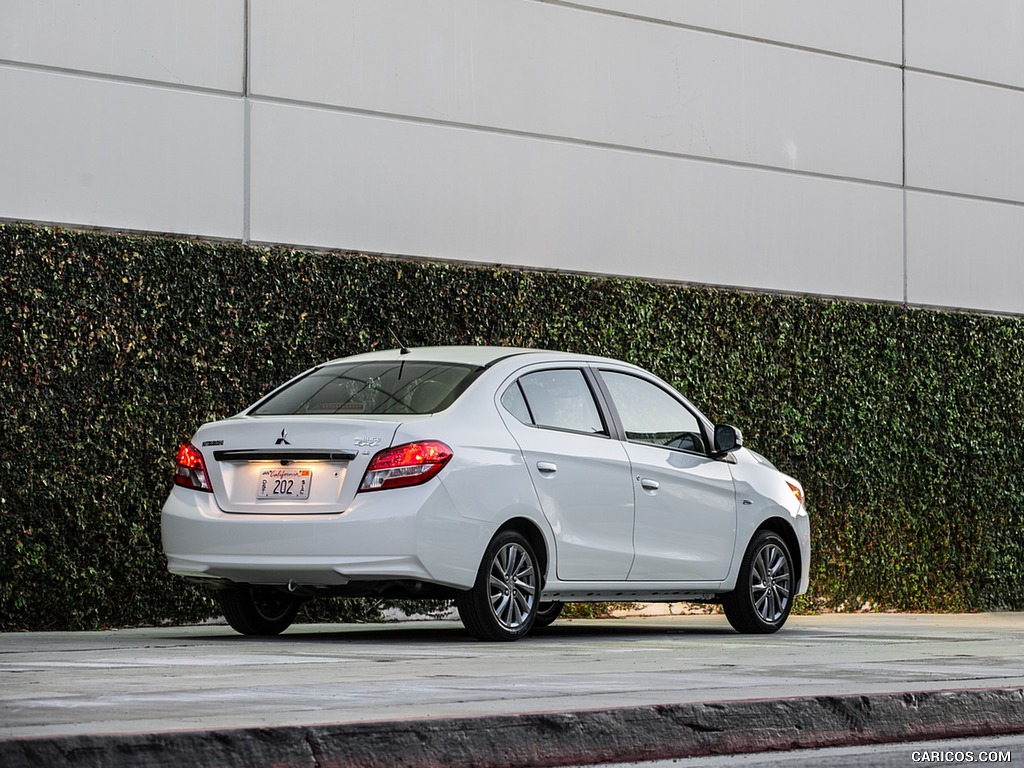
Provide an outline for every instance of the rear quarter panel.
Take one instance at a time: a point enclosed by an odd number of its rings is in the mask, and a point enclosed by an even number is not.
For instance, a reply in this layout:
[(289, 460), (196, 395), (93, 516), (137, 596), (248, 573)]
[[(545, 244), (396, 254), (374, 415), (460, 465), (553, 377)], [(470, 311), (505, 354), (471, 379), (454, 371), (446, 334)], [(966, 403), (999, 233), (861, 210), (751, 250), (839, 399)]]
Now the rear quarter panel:
[(521, 452), (499, 417), (491, 395), (484, 397), (464, 397), (448, 409), (429, 418), (403, 423), (395, 436), (395, 444), (428, 439), (442, 440), (453, 450), (453, 458), (438, 477), (451, 501), (450, 507), (424, 508), (420, 513), (417, 525), (418, 554), (428, 570), (448, 583), (471, 585), (487, 545), (496, 532), (511, 519), (526, 519), (533, 523), (544, 538), (550, 571), (554, 545), (550, 529), (542, 513)]

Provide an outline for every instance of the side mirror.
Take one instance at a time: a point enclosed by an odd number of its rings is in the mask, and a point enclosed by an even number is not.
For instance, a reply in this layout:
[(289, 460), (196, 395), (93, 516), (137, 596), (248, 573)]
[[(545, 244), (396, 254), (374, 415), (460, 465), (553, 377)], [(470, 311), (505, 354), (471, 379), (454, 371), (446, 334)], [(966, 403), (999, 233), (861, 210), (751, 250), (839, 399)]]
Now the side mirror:
[(716, 425), (714, 433), (715, 453), (720, 456), (737, 450), (743, 446), (743, 439), (741, 431), (736, 427), (729, 425)]

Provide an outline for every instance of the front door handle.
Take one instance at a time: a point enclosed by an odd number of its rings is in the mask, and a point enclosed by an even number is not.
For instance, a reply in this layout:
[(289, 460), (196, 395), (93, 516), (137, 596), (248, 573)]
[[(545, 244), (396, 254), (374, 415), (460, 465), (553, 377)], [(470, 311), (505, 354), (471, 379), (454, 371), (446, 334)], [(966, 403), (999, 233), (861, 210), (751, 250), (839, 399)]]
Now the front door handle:
[(555, 463), (543, 461), (539, 461), (537, 464), (537, 468), (541, 473), (546, 474), (554, 474), (557, 470), (557, 466)]
[(640, 482), (643, 489), (649, 491), (656, 491), (661, 486), (657, 481), (650, 478), (640, 478)]

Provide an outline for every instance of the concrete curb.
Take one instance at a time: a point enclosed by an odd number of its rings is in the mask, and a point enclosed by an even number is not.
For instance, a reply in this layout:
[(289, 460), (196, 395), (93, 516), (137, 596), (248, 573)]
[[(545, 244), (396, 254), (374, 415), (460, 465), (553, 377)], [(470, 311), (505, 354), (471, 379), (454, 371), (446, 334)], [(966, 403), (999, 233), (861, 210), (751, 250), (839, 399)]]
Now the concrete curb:
[(1024, 688), (1011, 688), (733, 701), (469, 718), (446, 718), (323, 725), (0, 739), (0, 767), (9, 768), (68, 766), (75, 768), (145, 768), (190, 766), (195, 768), (340, 768), (441, 767), (511, 768), (662, 759), (708, 755), (1024, 733)]

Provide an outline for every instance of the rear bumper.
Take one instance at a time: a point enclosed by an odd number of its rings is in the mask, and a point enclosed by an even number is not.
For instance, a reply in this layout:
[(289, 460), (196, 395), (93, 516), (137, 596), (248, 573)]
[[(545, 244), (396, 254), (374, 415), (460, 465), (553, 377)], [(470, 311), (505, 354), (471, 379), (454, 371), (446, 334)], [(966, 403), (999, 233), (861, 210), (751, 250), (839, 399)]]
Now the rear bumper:
[(466, 589), (472, 585), (482, 551), (464, 541), (439, 541), (439, 536), (465, 537), (475, 525), (455, 513), (442, 485), (428, 482), (425, 486), (361, 495), (343, 513), (319, 515), (279, 515), (226, 513), (218, 507), (214, 495), (175, 487), (163, 507), (161, 521), (163, 547), (171, 573), (195, 579), (261, 584), (289, 584), (332, 587), (355, 581), (413, 580)]
[(350, 584), (354, 580), (387, 581), (433, 581), (430, 575), (414, 557), (341, 557), (321, 558), (290, 556), (285, 557), (259, 556), (232, 557), (226, 556), (190, 556), (167, 554), (168, 570), (174, 574), (196, 580), (285, 586), (290, 584), (313, 587), (336, 587)]

